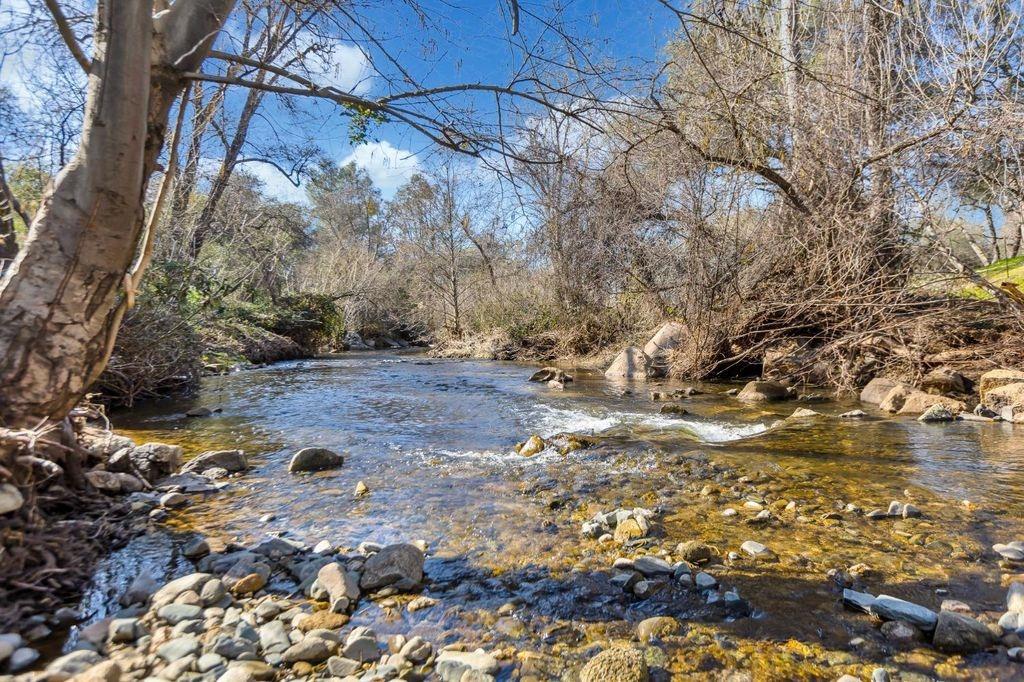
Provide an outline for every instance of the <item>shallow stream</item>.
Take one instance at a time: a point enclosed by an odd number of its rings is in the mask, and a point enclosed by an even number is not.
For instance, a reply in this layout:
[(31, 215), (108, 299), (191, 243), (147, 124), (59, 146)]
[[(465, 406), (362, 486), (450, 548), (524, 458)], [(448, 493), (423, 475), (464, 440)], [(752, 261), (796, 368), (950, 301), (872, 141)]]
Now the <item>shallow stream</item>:
[[(250, 542), (276, 532), (313, 544), (325, 538), (340, 546), (422, 539), (429, 543), (427, 591), (440, 605), (413, 614), (361, 603), (354, 622), (373, 624), (378, 632), (413, 632), (440, 642), (462, 641), (514, 650), (515, 676), (557, 680), (606, 639), (627, 638), (635, 621), (666, 609), (692, 626), (683, 642), (650, 655), (680, 680), (743, 668), (756, 679), (825, 679), (838, 664), (884, 665), (941, 678), (1014, 678), (1019, 668), (994, 654), (949, 660), (926, 647), (904, 651), (887, 645), (867, 617), (844, 611), (828, 569), (867, 564), (860, 586), (913, 600), (936, 610), (944, 597), (965, 600), (978, 614), (998, 616), (1005, 589), (991, 544), (1024, 537), (1024, 427), (995, 423), (924, 424), (874, 413), (853, 401), (747, 406), (721, 393), (730, 386), (700, 385), (704, 393), (681, 401), (689, 416), (661, 415), (646, 386), (613, 384), (597, 373), (578, 372), (562, 392), (526, 380), (536, 367), (511, 363), (433, 360), (413, 355), (366, 353), (291, 363), (207, 379), (198, 398), (115, 415), (115, 428), (136, 440), (181, 444), (187, 456), (211, 449), (241, 448), (255, 466), (225, 493), (194, 501), (165, 525), (112, 554), (100, 568), (84, 604), (94, 619), (105, 615), (127, 583), (142, 570), (163, 578), (192, 570), (177, 548), (196, 532), (215, 542)], [(727, 562), (716, 577), (750, 601), (755, 616), (733, 621), (711, 618), (700, 603), (649, 605), (606, 600), (590, 575), (608, 568), (624, 548), (580, 537), (580, 524), (598, 511), (637, 506), (663, 509), (662, 521), (645, 551), (673, 550), (679, 541), (702, 540), (728, 553), (750, 538), (763, 542), (781, 558), (777, 563)], [(514, 444), (535, 433), (545, 437), (562, 432), (601, 436), (598, 446), (564, 455), (549, 450), (528, 460), (512, 452)], [(316, 445), (346, 454), (343, 468), (314, 475), (289, 475), (286, 465), (295, 449)], [(885, 508), (891, 500), (911, 501), (925, 513), (919, 520), (873, 522), (845, 507)], [(750, 496), (780, 510), (768, 525), (753, 525), (743, 503)], [(781, 422), (797, 407), (811, 407), (827, 417)], [(223, 410), (210, 418), (187, 418), (184, 412), (199, 405)], [(857, 407), (870, 412), (866, 420), (841, 420), (832, 417)], [(497, 613), (506, 602), (516, 605), (513, 617)], [(369, 486), (369, 495), (353, 495), (359, 480)], [(782, 512), (780, 502), (797, 501), (796, 512)], [(720, 514), (727, 506), (740, 512), (730, 519)]]

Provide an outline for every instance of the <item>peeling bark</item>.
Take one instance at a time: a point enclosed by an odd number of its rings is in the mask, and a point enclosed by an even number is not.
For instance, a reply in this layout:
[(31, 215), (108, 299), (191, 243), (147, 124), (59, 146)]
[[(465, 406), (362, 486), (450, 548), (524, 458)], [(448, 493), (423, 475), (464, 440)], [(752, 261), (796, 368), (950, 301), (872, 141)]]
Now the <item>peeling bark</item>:
[(74, 158), (60, 171), (33, 221), (26, 243), (0, 283), (0, 422), (9, 427), (29, 426), (43, 418), (63, 418), (103, 369), (104, 357), (122, 284), (135, 255), (143, 222), (145, 189), (164, 143), (169, 110), (184, 84), (179, 74), (199, 67), (233, 4), (233, 0), (180, 0), (154, 19), (151, 0), (102, 0), (97, 3), (95, 36), (81, 144)]

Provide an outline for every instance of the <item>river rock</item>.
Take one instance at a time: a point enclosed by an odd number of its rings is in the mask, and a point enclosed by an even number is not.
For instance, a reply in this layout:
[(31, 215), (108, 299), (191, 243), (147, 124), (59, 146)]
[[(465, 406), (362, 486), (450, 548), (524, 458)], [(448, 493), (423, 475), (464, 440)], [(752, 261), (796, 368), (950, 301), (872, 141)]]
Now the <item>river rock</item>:
[(242, 450), (219, 450), (201, 453), (191, 460), (181, 469), (181, 473), (196, 473), (201, 474), (210, 469), (217, 468), (223, 469), (230, 473), (236, 473), (246, 470), (248, 466), (247, 458)]
[(927, 608), (898, 598), (883, 594), (874, 599), (869, 609), (872, 614), (884, 620), (902, 620), (910, 623), (926, 631), (934, 630), (937, 620), (937, 614)]
[(877, 405), (881, 403), (892, 389), (900, 384), (890, 379), (882, 377), (875, 377), (869, 381), (867, 385), (861, 390), (860, 397), (861, 402)]
[(649, 357), (649, 371), (652, 376), (664, 376), (667, 372), (671, 352), (690, 340), (690, 334), (688, 328), (682, 322), (671, 321), (663, 324), (649, 341), (645, 345), (642, 350)]
[(158, 610), (157, 615), (159, 618), (172, 625), (176, 625), (182, 621), (198, 619), (202, 617), (202, 607), (197, 605), (177, 603), (173, 603), (162, 607)]
[(906, 621), (900, 620), (893, 620), (885, 622), (881, 625), (880, 630), (883, 636), (887, 639), (898, 644), (905, 645), (924, 641), (924, 636), (920, 629), (915, 625)]
[(764, 560), (775, 558), (775, 554), (766, 546), (754, 540), (747, 540), (741, 544), (741, 550), (743, 551), (755, 559)]
[(951, 611), (941, 611), (938, 616), (933, 641), (934, 646), (941, 651), (948, 653), (971, 654), (985, 649), (994, 644), (994, 636), (986, 625), (969, 616)]
[(200, 644), (199, 640), (191, 636), (183, 636), (168, 641), (157, 649), (156, 654), (167, 663), (172, 663), (188, 656), (193, 656), (198, 654), (200, 650)]
[(321, 588), (326, 591), (330, 607), (330, 611), (334, 613), (343, 613), (358, 601), (360, 594), (358, 578), (344, 569), (338, 564), (333, 562), (324, 566), (318, 571), (316, 583)]
[(959, 372), (948, 367), (940, 367), (929, 372), (921, 379), (921, 387), (925, 392), (935, 394), (947, 394), (951, 393), (964, 394), (968, 393), (970, 382)]
[(667, 616), (655, 616), (641, 621), (637, 626), (637, 637), (643, 644), (654, 638), (661, 638), (674, 635), (679, 633), (681, 629), (681, 625), (675, 618)]
[(850, 589), (844, 589), (842, 597), (844, 605), (851, 609), (869, 613), (877, 598), (867, 593), (859, 592)]
[(983, 404), (985, 408), (996, 413), (1004, 420), (1009, 422), (1020, 423), (1024, 422), (1024, 382), (1000, 386), (986, 392)]
[(7, 663), (8, 671), (12, 673), (16, 673), (26, 669), (33, 665), (40, 657), (40, 653), (35, 649), (28, 647), (19, 647), (12, 652)]
[(0, 514), (7, 514), (18, 510), (24, 505), (24, 499), (18, 488), (8, 483), (0, 484)]
[(392, 586), (399, 590), (410, 590), (422, 583), (423, 575), (424, 555), (420, 549), (410, 544), (394, 544), (386, 547), (370, 557), (365, 562), (360, 580), (360, 587), (367, 590), (373, 590), (388, 586)]
[(1024, 583), (1013, 581), (1009, 586), (1006, 598), (1006, 609), (1013, 612), (1024, 613)]
[(573, 381), (574, 377), (563, 370), (555, 367), (545, 367), (532, 374), (528, 381), (534, 382), (547, 383), (553, 381), (563, 384), (569, 383)]
[(184, 546), (182, 550), (183, 555), (187, 558), (195, 560), (204, 557), (210, 553), (210, 548), (209, 544), (205, 538), (196, 538)]
[(857, 420), (866, 418), (867, 414), (861, 410), (857, 409), (842, 413), (837, 416), (841, 419)]
[(167, 509), (183, 507), (187, 505), (189, 500), (185, 495), (179, 492), (169, 492), (160, 497), (160, 506)]
[(98, 491), (111, 495), (119, 494), (123, 485), (117, 473), (99, 469), (94, 469), (85, 473), (84, 475), (89, 484)]
[(786, 386), (777, 382), (765, 381), (751, 381), (746, 384), (736, 397), (740, 400), (747, 402), (760, 402), (779, 401), (792, 399), (796, 397), (796, 393)]
[(333, 648), (327, 640), (312, 635), (308, 635), (282, 653), (282, 661), (291, 664), (299, 662), (304, 662), (316, 664), (327, 660), (330, 656)]
[(436, 661), (436, 671), (442, 682), (460, 682), (465, 674), (470, 671), (489, 675), (495, 674), (499, 669), (498, 661), (482, 649), (478, 649), (472, 652), (454, 651), (443, 651), (438, 654)]
[(922, 391), (901, 385), (898, 385), (891, 390), (879, 405), (881, 410), (902, 415), (920, 415), (934, 405), (942, 405), (954, 414), (958, 414), (966, 410), (966, 404), (961, 401), (948, 397), (929, 394)]
[(719, 558), (720, 554), (718, 549), (710, 545), (695, 540), (681, 543), (677, 546), (675, 552), (678, 557), (690, 563), (701, 564), (715, 560)]
[(648, 682), (649, 674), (647, 664), (642, 652), (624, 647), (613, 647), (603, 651), (589, 661), (583, 668), (580, 674), (580, 682)]
[(605, 378), (616, 380), (647, 379), (650, 368), (650, 359), (641, 349), (634, 346), (629, 346), (619, 353), (605, 372)]
[(1015, 369), (1002, 368), (988, 371), (981, 375), (978, 384), (978, 390), (982, 403), (986, 403), (987, 394), (992, 390), (1007, 385), (1019, 383), (1024, 383), (1024, 371)]
[(137, 639), (144, 633), (144, 629), (139, 618), (131, 617), (117, 618), (111, 620), (108, 626), (108, 638), (111, 643), (124, 643), (133, 642)]
[(247, 554), (235, 562), (222, 578), (225, 585), (233, 594), (239, 595), (250, 594), (257, 591), (265, 586), (269, 578), (271, 571), (270, 567), (261, 561), (255, 559), (253, 555)]
[(956, 414), (950, 410), (947, 406), (939, 404), (932, 404), (918, 417), (918, 421), (929, 423), (940, 422), (948, 422), (956, 420), (958, 418)]
[(70, 682), (119, 682), (123, 673), (122, 669), (118, 662), (111, 660), (105, 660), (70, 678)]
[(62, 682), (77, 674), (84, 672), (93, 666), (103, 661), (105, 657), (94, 651), (83, 648), (64, 655), (54, 660), (46, 666), (45, 671), (47, 682)]
[(379, 657), (380, 653), (377, 643), (374, 637), (368, 636), (350, 636), (346, 641), (344, 646), (341, 652), (344, 657), (361, 663), (375, 660)]
[(1024, 561), (1024, 542), (1020, 541), (1015, 541), (1005, 544), (996, 543), (991, 548), (1003, 558), (1012, 561)]
[(169, 582), (155, 592), (152, 597), (153, 608), (158, 609), (164, 605), (172, 603), (182, 594), (190, 591), (199, 594), (207, 582), (214, 578), (209, 573), (194, 573), (176, 579)]
[(343, 456), (325, 448), (315, 447), (307, 447), (296, 452), (289, 463), (288, 472), (293, 473), (322, 471), (341, 467), (344, 462)]
[(327, 670), (333, 677), (342, 678), (353, 675), (361, 669), (361, 663), (351, 659), (335, 656), (327, 659)]
[(539, 435), (531, 435), (526, 441), (516, 446), (516, 452), (523, 457), (531, 457), (543, 451), (547, 447), (545, 442)]
[(135, 470), (139, 473), (150, 483), (154, 483), (160, 479), (177, 471), (181, 465), (183, 449), (179, 446), (159, 443), (146, 443), (146, 444), (132, 448), (128, 455)]
[(673, 573), (673, 567), (667, 562), (659, 557), (651, 556), (642, 556), (635, 560), (632, 567), (637, 571), (648, 577), (655, 577), (661, 575), (669, 575)]

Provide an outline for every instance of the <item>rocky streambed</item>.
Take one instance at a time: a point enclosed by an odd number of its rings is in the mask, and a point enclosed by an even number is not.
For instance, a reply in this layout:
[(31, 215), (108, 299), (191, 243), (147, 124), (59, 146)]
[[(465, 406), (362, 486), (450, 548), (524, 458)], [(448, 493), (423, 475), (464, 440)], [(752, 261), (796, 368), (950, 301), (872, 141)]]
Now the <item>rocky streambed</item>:
[[(209, 380), (199, 401), (135, 413), (118, 425), (137, 443), (94, 474), (95, 483), (134, 506), (139, 535), (100, 566), (82, 604), (2, 628), (0, 655), (10, 673), (26, 679), (287, 679), (291, 678), (488, 680), (809, 679), (1014, 679), (1023, 676), (1024, 574), (1024, 450), (1012, 424), (989, 422), (920, 422), (856, 402), (808, 401), (794, 417), (794, 405), (752, 404), (729, 395), (730, 386), (624, 385), (581, 373), (554, 386), (526, 382), (533, 370), (525, 366), (367, 355), (358, 358), (299, 364)], [(513, 450), (537, 436), (528, 457)]]

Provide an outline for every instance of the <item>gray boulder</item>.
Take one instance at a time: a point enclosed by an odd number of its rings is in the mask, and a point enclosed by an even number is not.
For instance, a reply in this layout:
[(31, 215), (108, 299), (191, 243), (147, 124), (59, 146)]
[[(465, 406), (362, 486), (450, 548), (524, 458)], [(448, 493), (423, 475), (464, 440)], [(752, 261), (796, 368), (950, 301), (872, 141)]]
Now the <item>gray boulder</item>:
[(246, 470), (249, 466), (244, 452), (240, 450), (220, 450), (201, 453), (191, 460), (181, 469), (181, 473), (202, 473), (208, 469), (217, 468), (223, 469), (230, 473), (234, 473)]
[(986, 625), (967, 615), (951, 611), (941, 611), (938, 616), (933, 641), (934, 646), (941, 651), (948, 653), (971, 654), (985, 649), (994, 644), (995, 639), (993, 634)]
[(880, 595), (869, 605), (870, 612), (883, 620), (898, 620), (910, 623), (926, 631), (930, 631), (935, 628), (938, 614), (925, 607), (888, 595)]
[(792, 399), (796, 397), (796, 393), (786, 386), (777, 382), (765, 381), (751, 381), (746, 384), (736, 397), (741, 400), (747, 402), (760, 402), (779, 401)]
[(146, 443), (146, 444), (132, 448), (128, 455), (134, 468), (146, 481), (153, 483), (162, 478), (170, 475), (178, 470), (182, 462), (182, 450), (180, 446), (157, 443)]
[(390, 545), (368, 558), (365, 563), (359, 586), (366, 590), (374, 590), (389, 586), (402, 590), (412, 589), (422, 583), (423, 575), (424, 555), (420, 549), (410, 544), (396, 544)]
[(641, 349), (634, 346), (629, 346), (619, 353), (605, 372), (605, 377), (609, 379), (627, 380), (632, 379), (647, 379), (650, 368), (650, 359)]
[(344, 462), (343, 456), (325, 448), (309, 447), (297, 451), (290, 461), (288, 469), (290, 473), (322, 471), (341, 467)]

